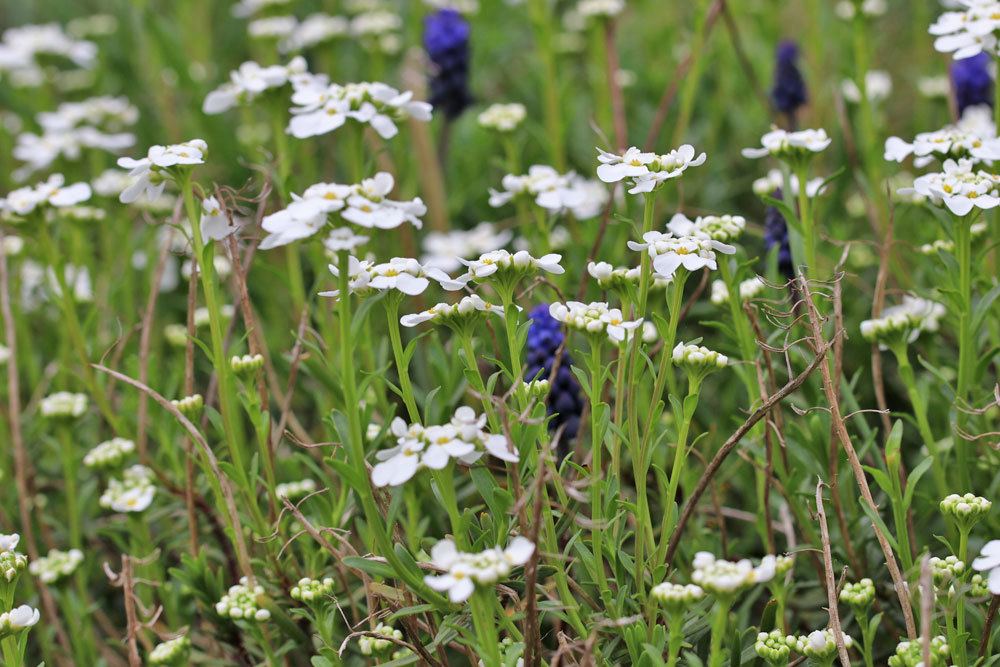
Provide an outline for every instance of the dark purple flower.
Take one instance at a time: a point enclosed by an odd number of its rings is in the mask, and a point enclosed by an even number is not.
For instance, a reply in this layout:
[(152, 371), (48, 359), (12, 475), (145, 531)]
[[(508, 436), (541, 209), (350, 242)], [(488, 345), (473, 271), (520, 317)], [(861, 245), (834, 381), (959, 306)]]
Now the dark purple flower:
[(451, 9), (442, 9), (425, 17), (424, 30), (424, 47), (434, 67), (434, 72), (430, 82), (430, 101), (434, 108), (443, 112), (448, 119), (454, 119), (473, 103), (473, 99), (468, 87), (470, 55), (470, 26), (460, 13)]
[(578, 434), (584, 403), (580, 385), (570, 369), (571, 359), (567, 353), (563, 353), (554, 379), (551, 374), (556, 360), (556, 354), (564, 339), (560, 323), (550, 316), (548, 304), (540, 304), (529, 313), (530, 324), (527, 336), (527, 368), (525, 379), (529, 381), (536, 379), (550, 379), (550, 386), (547, 401), (547, 412), (554, 417), (549, 422), (550, 431), (555, 431), (562, 427), (562, 436), (557, 444), (557, 450), (561, 459), (568, 454), (570, 444)]
[(950, 67), (950, 73), (958, 112), (960, 116), (968, 106), (987, 105), (992, 107), (994, 102), (993, 79), (990, 73), (991, 58), (987, 53), (983, 52), (972, 57), (953, 61)]
[[(777, 248), (777, 264), (780, 273), (790, 280), (794, 275), (793, 264), (789, 240), (787, 222), (780, 210), (773, 206), (769, 206), (766, 211), (765, 218), (765, 233), (764, 238), (766, 251), (770, 252), (773, 248)], [(776, 199), (782, 199), (782, 193), (779, 188), (771, 196)]]
[(777, 47), (774, 81), (770, 94), (771, 100), (774, 106), (778, 111), (791, 116), (808, 101), (808, 97), (805, 83), (797, 65), (798, 53), (798, 47), (794, 42), (784, 41)]

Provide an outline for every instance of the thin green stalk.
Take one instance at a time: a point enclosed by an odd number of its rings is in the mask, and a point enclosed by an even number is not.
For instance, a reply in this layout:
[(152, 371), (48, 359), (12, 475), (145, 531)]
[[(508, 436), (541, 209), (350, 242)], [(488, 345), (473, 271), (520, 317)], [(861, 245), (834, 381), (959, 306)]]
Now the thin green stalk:
[(433, 479), (441, 496), (441, 500), (449, 517), (453, 536), (457, 548), (461, 551), (470, 548), (463, 529), (454, 482), (454, 466), (450, 465), (444, 469), (433, 471)]
[(421, 417), (416, 402), (409, 372), (408, 363), (405, 358), (401, 338), (399, 319), (399, 308), (401, 295), (392, 290), (386, 297), (384, 301), (388, 329), (401, 390), (401, 397), (407, 410), (410, 423), (421, 423)]
[(968, 403), (977, 356), (972, 328), (972, 269), (971, 220), (967, 217), (955, 217), (955, 256), (959, 273), (958, 296), (960, 306), (958, 335), (959, 357), (957, 373), (955, 431), (954, 438), (960, 484), (962, 489), (970, 489), (971, 485), (969, 466), (968, 443), (962, 434), (967, 420), (963, 407)]
[(806, 266), (809, 276), (815, 279), (818, 275), (815, 232), (810, 199), (807, 192), (808, 174), (808, 163), (802, 159), (796, 166), (795, 170), (798, 181), (798, 199), (799, 217), (802, 230)]
[(600, 340), (595, 335), (590, 337), (591, 356), (589, 369), (591, 384), (589, 396), (590, 400), (591, 432), (591, 462), (590, 469), (591, 521), (592, 525), (591, 536), (596, 582), (600, 587), (602, 596), (610, 593), (604, 567), (604, 550), (603, 543), (604, 529), (603, 502), (603, 481), (602, 456), (604, 445), (599, 423), (599, 411), (602, 404), (601, 399), (604, 369), (602, 365)]
[(732, 599), (720, 597), (715, 604), (715, 613), (711, 627), (708, 667), (722, 667), (725, 655), (722, 646), (727, 630), (729, 613), (732, 603)]
[(667, 667), (676, 667), (684, 641), (683, 618), (683, 613), (674, 613), (668, 615), (668, 654)]
[(480, 394), (482, 405), (492, 433), (500, 433), (502, 429), (492, 402), (489, 397), (487, 388), (481, 374), (476, 356), (471, 332), (467, 330), (459, 330), (457, 336), (461, 345), (466, 366), (470, 373), (475, 391)]
[(491, 589), (479, 588), (473, 594), (470, 600), (470, 605), (474, 629), (476, 633), (478, 653), (486, 667), (501, 667), (500, 644), (494, 612), (495, 596)]
[(689, 379), (689, 387), (687, 396), (683, 402), (684, 413), (676, 417), (680, 417), (674, 459), (669, 478), (667, 492), (663, 500), (663, 514), (660, 533), (660, 542), (656, 552), (655, 562), (660, 562), (665, 558), (666, 548), (675, 525), (675, 519), (674, 504), (687, 456), (687, 441), (690, 427), (699, 398), (701, 381), (699, 377), (692, 374)]
[(943, 498), (948, 495), (948, 490), (945, 472), (946, 463), (942, 457), (928, 419), (926, 402), (918, 389), (913, 369), (908, 359), (907, 347), (905, 343), (898, 346), (893, 346), (892, 350), (897, 360), (899, 373), (905, 387), (912, 406), (918, 429), (925, 446), (934, 461), (931, 470), (933, 476), (938, 497)]
[(535, 35), (539, 56), (542, 62), (541, 74), (543, 78), (544, 102), (544, 116), (547, 136), (550, 142), (550, 153), (552, 165), (559, 171), (564, 171), (566, 162), (560, 96), (558, 88), (560, 79), (558, 73), (553, 38), (553, 29), (555, 22), (552, 18), (547, 0), (528, 0), (528, 11)]

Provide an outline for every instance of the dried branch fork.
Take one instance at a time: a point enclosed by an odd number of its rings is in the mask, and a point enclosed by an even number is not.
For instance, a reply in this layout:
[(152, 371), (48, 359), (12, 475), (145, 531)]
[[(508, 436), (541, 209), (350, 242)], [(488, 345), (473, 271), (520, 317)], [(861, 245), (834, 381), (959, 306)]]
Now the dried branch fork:
[[(864, 502), (873, 513), (878, 514), (879, 509), (873, 498), (864, 470), (852, 442), (841, 412), (838, 392), (828, 364), (820, 364), (820, 371), (825, 396), (829, 404), (831, 420), (836, 435), (846, 453)], [(872, 527), (883, 553), (898, 596), (908, 635), (911, 640), (917, 636), (908, 590), (897, 563), (889, 541), (878, 525), (872, 522)], [(829, 347), (823, 335), (821, 319), (812, 297), (808, 282), (803, 275), (799, 274), (797, 281), (802, 297), (802, 303), (808, 314), (808, 322), (814, 349), (825, 349)]]

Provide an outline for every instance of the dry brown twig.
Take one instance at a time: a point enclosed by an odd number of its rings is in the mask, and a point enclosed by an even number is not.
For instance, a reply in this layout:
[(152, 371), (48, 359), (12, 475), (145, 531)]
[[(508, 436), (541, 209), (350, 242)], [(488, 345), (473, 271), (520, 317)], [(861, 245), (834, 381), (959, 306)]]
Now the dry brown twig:
[(823, 502), (822, 490), (825, 485), (820, 479), (816, 485), (815, 498), (818, 520), (821, 536), (824, 570), (824, 581), (827, 592), (827, 599), (830, 627), (833, 633), (840, 660), (844, 667), (850, 667), (850, 661), (845, 644), (838, 608), (838, 592), (833, 571), (832, 557), (828, 525)]

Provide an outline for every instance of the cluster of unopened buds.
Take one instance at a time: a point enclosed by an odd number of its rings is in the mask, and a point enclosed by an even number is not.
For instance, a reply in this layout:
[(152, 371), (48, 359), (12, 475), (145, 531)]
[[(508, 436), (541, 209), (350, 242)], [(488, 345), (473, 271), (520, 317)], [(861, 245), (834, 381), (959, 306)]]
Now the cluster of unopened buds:
[(399, 319), (402, 326), (413, 327), (425, 322), (439, 323), (460, 328), (473, 322), (484, 313), (489, 313), (504, 316), (504, 307), (487, 302), (477, 295), (473, 294), (464, 297), (456, 303), (439, 303), (426, 310), (416, 313), (404, 315)]
[(679, 237), (692, 236), (703, 236), (722, 243), (731, 243), (741, 236), (746, 227), (746, 219), (742, 216), (728, 214), (720, 216), (715, 215), (701, 216), (692, 221), (683, 214), (679, 213), (673, 216), (667, 227), (670, 232)]
[(699, 586), (692, 584), (677, 584), (669, 582), (662, 582), (651, 589), (650, 593), (651, 597), (664, 607), (670, 614), (687, 608), (691, 605), (704, 597), (704, 590)]
[(13, 582), (27, 566), (27, 557), (15, 550), (19, 542), (20, 537), (17, 533), (16, 534), (0, 535), (0, 574), (7, 583)]
[(672, 359), (675, 365), (691, 371), (708, 371), (725, 368), (730, 361), (727, 356), (696, 344), (688, 344), (681, 342), (675, 347), (672, 353)]
[(204, 405), (204, 398), (199, 394), (193, 394), (179, 399), (171, 400), (172, 405), (182, 414), (189, 419), (197, 418), (202, 412)]
[(227, 593), (223, 595), (215, 607), (217, 613), (221, 616), (237, 620), (242, 619), (250, 621), (264, 622), (270, 619), (271, 612), (259, 605), (264, 595), (264, 588), (258, 584), (251, 586), (246, 576), (240, 578), (239, 584), (231, 586)]
[(125, 438), (115, 437), (110, 440), (102, 442), (89, 451), (84, 457), (83, 462), (87, 468), (108, 469), (120, 467), (125, 458), (136, 449), (134, 441)]
[(307, 479), (302, 480), (277, 484), (275, 488), (275, 494), (277, 498), (293, 500), (301, 498), (315, 491), (317, 487), (316, 482), (312, 479)]
[(402, 640), (403, 636), (401, 631), (394, 628), (390, 625), (380, 622), (371, 632), (373, 634), (364, 635), (359, 638), (359, 648), (362, 654), (366, 656), (378, 655), (384, 653), (396, 644), (391, 640)]
[[(894, 654), (888, 658), (888, 667), (915, 667), (924, 666), (923, 641), (917, 640), (900, 642), (897, 646)], [(931, 658), (931, 667), (935, 667), (947, 665), (950, 654), (950, 647), (945, 636), (938, 635), (932, 638), (929, 643)]]
[(43, 583), (50, 584), (70, 575), (77, 569), (84, 559), (83, 551), (75, 548), (66, 552), (53, 548), (46, 556), (38, 558), (29, 564), (29, 572)]
[(642, 325), (643, 319), (631, 321), (626, 321), (620, 309), (612, 308), (605, 302), (594, 302), (587, 304), (574, 301), (564, 303), (554, 303), (550, 305), (550, 315), (556, 320), (564, 324), (569, 328), (578, 330), (590, 334), (606, 335), (612, 342), (620, 343), (626, 340), (631, 332)]
[(869, 607), (873, 602), (875, 595), (875, 587), (873, 581), (868, 578), (864, 578), (857, 582), (846, 583), (841, 590), (839, 597), (840, 601), (857, 609), (863, 609)]
[(992, 502), (982, 497), (969, 493), (962, 495), (952, 494), (943, 499), (940, 503), (940, 510), (945, 516), (950, 518), (965, 530), (969, 530), (989, 512), (992, 506)]
[[(740, 302), (751, 300), (760, 294), (767, 286), (763, 278), (758, 276), (740, 282), (738, 289)], [(718, 305), (722, 305), (727, 303), (731, 296), (728, 288), (725, 282), (721, 280), (714, 280), (711, 286), (711, 294), (710, 299), (713, 304)]]
[(524, 105), (517, 103), (493, 104), (478, 115), (478, 123), (482, 127), (504, 133), (514, 131), (526, 117), (527, 113)]
[[(792, 651), (817, 661), (821, 664), (827, 664), (832, 665), (838, 651), (836, 636), (833, 630), (828, 629), (814, 631), (807, 635), (802, 635), (795, 637), (790, 636), (786, 638)], [(848, 649), (853, 645), (853, 638), (841, 632), (841, 639), (844, 646)]]
[(518, 536), (511, 541), (506, 549), (496, 547), (477, 553), (466, 553), (458, 551), (455, 544), (449, 539), (442, 540), (435, 545), (431, 553), (432, 565), (445, 574), (426, 576), (424, 580), (432, 589), (442, 592), (447, 592), (450, 600), (454, 603), (461, 603), (468, 599), (478, 586), (490, 586), (509, 575), (512, 569), (526, 564), (535, 550), (535, 545), (525, 537)]
[(179, 666), (188, 664), (187, 658), (191, 648), (191, 640), (185, 635), (173, 639), (162, 642), (155, 647), (149, 654), (149, 664), (154, 665), (160, 665)]
[(40, 401), (40, 411), (43, 416), (56, 419), (65, 418), (77, 418), (83, 415), (88, 406), (88, 399), (85, 394), (62, 391), (48, 395)]
[(306, 578), (301, 578), (295, 586), (291, 588), (290, 593), (291, 598), (301, 602), (310, 603), (331, 595), (334, 587), (334, 580), (328, 577), (321, 580)]
[(942, 304), (915, 296), (905, 295), (901, 304), (885, 309), (880, 317), (863, 321), (860, 326), (862, 337), (871, 342), (879, 343), (883, 347), (891, 347), (900, 344), (907, 344), (916, 340), (922, 332), (933, 332), (938, 330), (940, 320), (946, 312)]
[(951, 555), (944, 558), (934, 557), (930, 558), (929, 563), (931, 569), (933, 582), (936, 587), (940, 589), (945, 589), (949, 587), (955, 579), (961, 577), (966, 570), (966, 564), (955, 556)]
[(808, 159), (827, 148), (833, 142), (824, 129), (808, 129), (791, 132), (776, 128), (764, 135), (761, 140), (761, 147), (742, 149), (742, 155), (747, 158), (756, 159), (770, 155), (792, 163)]
[(240, 377), (248, 378), (256, 375), (264, 367), (264, 357), (260, 354), (246, 354), (241, 356), (233, 356), (230, 360), (230, 367), (234, 374)]
[(706, 160), (706, 153), (697, 154), (693, 146), (686, 144), (666, 154), (657, 154), (653, 152), (644, 152), (636, 147), (631, 147), (621, 154), (610, 153), (599, 149), (597, 176), (606, 183), (615, 183), (625, 180), (631, 194), (650, 193), (667, 181), (681, 176), (688, 168), (702, 165)]

